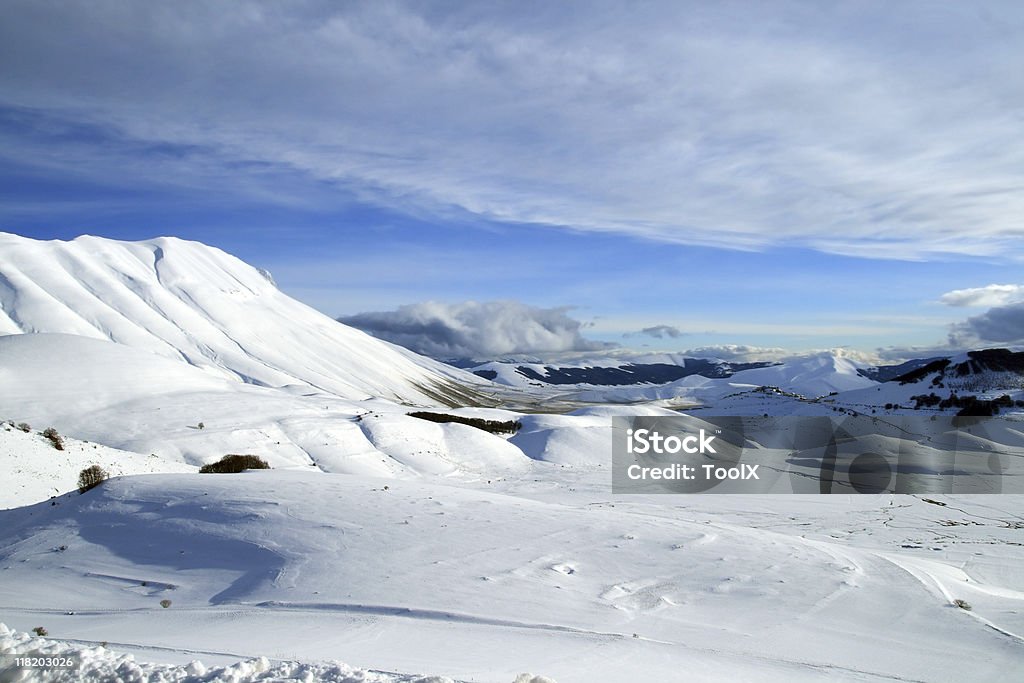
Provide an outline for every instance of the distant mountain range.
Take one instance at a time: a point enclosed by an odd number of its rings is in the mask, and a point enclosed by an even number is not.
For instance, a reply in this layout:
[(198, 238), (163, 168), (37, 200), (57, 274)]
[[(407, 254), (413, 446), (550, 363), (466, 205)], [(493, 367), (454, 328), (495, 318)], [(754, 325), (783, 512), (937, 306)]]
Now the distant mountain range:
[[(484, 379), (510, 385), (584, 385), (614, 387), (667, 384), (687, 377), (696, 376), (711, 379), (725, 379), (743, 371), (786, 365), (781, 362), (735, 362), (716, 359), (679, 358), (676, 363), (627, 363), (612, 365), (555, 363), (551, 364), (496, 361), (473, 365), (462, 365)], [(878, 383), (894, 381), (908, 383), (938, 372), (937, 384), (948, 376), (958, 378), (986, 376), (995, 373), (1024, 377), (1024, 353), (1003, 349), (987, 349), (967, 352), (958, 363), (955, 356), (914, 359), (894, 365), (856, 367), (856, 374)], [(1014, 384), (1012, 377), (993, 378), (994, 385)]]
[(594, 403), (627, 404), (655, 402), (659, 405), (688, 409), (697, 406), (730, 414), (823, 414), (839, 408), (859, 412), (922, 410), (952, 411), (964, 415), (992, 415), (1024, 407), (1024, 352), (989, 348), (943, 357), (922, 358), (887, 366), (871, 366), (837, 353), (823, 352), (789, 358), (779, 363), (746, 363), (677, 356), (649, 357), (650, 362), (616, 362), (615, 358), (544, 364), (511, 360), (488, 362), (472, 368), (473, 373), (497, 383), (525, 390), (546, 391), (563, 399)]
[[(740, 371), (771, 366), (775, 364), (767, 362), (735, 363), (712, 359), (686, 358), (681, 364), (659, 363), (631, 363), (611, 367), (589, 366), (578, 367), (546, 365), (539, 369), (537, 365), (516, 364), (514, 371), (528, 380), (553, 385), (587, 384), (601, 386), (621, 386), (641, 384), (664, 384), (694, 375), (710, 378), (727, 378)], [(473, 369), (474, 374), (492, 381), (497, 380), (500, 372), (487, 364)]]

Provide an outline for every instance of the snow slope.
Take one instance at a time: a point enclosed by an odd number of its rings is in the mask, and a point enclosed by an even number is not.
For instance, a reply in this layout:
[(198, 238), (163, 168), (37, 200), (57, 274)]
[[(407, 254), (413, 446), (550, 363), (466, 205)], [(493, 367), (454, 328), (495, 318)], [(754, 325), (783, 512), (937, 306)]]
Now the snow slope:
[(612, 461), (612, 417), (616, 415), (645, 416), (679, 416), (677, 412), (657, 407), (633, 406), (627, 408), (612, 406), (596, 406), (576, 410), (564, 415), (554, 414), (525, 415), (518, 418), (523, 427), (509, 440), (535, 460), (562, 465), (593, 465), (610, 468)]
[(204, 463), (230, 452), (256, 452), (278, 466), (320, 466), (323, 470), (387, 476), (407, 472), (454, 473), (459, 460), (469, 469), (507, 465), (527, 458), (502, 438), (461, 424), (437, 424), (405, 416), (410, 408), (379, 400), (357, 402), (322, 393), (285, 390), (243, 384), (155, 354), (111, 342), (70, 335), (36, 334), (0, 336), (0, 417), (55, 427), (62, 433), (143, 453), (154, 453), (167, 460)]
[(357, 402), (322, 393), (285, 390), (244, 384), (156, 354), (115, 343), (71, 335), (33, 334), (0, 336), (0, 416), (17, 422), (56, 427), (60, 433), (140, 453), (155, 454), (165, 461), (203, 464), (229, 453), (254, 453), (278, 467), (315, 466), (327, 471), (392, 476), (497, 472), (522, 466), (528, 458), (502, 438), (465, 425), (432, 423), (406, 416), (407, 407), (379, 400)]
[(925, 499), (910, 496), (608, 497), (604, 473), (556, 468), (544, 480), (507, 481), (490, 492), (431, 483), (267, 470), (236, 475), (147, 475), (113, 480), (83, 495), (0, 513), (0, 620), (23, 632), (42, 625), (52, 637), (128, 651), (152, 660), (185, 663), (198, 655), (218, 661), (258, 656), (287, 661), (342, 660), (358, 667), (397, 672), (432, 671), (461, 680), (508, 681), (527, 668), (566, 681), (680, 680), (723, 681), (1019, 681), (1024, 671), (1024, 564), (1020, 496)]
[(190, 364), (214, 375), (263, 386), (299, 385), (349, 398), (375, 397), (424, 404), (471, 401), (475, 392), (465, 387), (486, 385), (480, 378), (426, 358), (343, 325), (280, 292), (268, 275), (213, 247), (168, 237), (138, 242), (124, 242), (88, 236), (69, 241), (39, 241), (0, 232), (0, 334), (52, 332), (110, 340)]
[(167, 472), (196, 472), (195, 467), (157, 457), (115, 449), (103, 445), (81, 441), (62, 435), (64, 450), (57, 450), (49, 440), (41, 435), (40, 430), (44, 425), (37, 425), (35, 431), (25, 432), (5, 422), (0, 427), (0, 509), (17, 507), (45, 500), (77, 489), (79, 472), (93, 465), (99, 465), (111, 476)]
[[(274, 467), (316, 468), (328, 472), (400, 478), (439, 476), (467, 483), (528, 474), (537, 462), (610, 464), (612, 415), (675, 414), (662, 409), (631, 406), (588, 407), (566, 415), (525, 415), (505, 410), (466, 408), (448, 412), (488, 419), (521, 421), (523, 427), (512, 439), (456, 423), (441, 424), (407, 416), (410, 408), (381, 400), (355, 401), (317, 392), (264, 387), (241, 383), (153, 353), (102, 340), (58, 333), (0, 336), (0, 418), (42, 427), (55, 426), (62, 434), (158, 458), (167, 465), (152, 471), (180, 471), (180, 462), (195, 465), (213, 461), (229, 453), (250, 453), (264, 458)], [(16, 461), (0, 458), (0, 472), (35, 486), (29, 471), (16, 472)], [(24, 497), (23, 504), (45, 499), (49, 494)]]

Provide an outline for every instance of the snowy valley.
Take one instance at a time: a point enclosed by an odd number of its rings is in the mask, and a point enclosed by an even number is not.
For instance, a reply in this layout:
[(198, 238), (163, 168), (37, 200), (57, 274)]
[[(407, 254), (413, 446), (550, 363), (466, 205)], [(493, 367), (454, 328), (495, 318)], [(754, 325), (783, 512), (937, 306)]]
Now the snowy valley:
[[(1024, 428), (1024, 385), (1016, 354), (966, 354), (919, 366), (881, 383), (877, 370), (834, 351), (770, 363), (726, 365), (706, 359), (670, 359), (689, 370), (670, 382), (620, 382), (626, 369), (607, 363), (599, 373), (533, 364), (491, 362), (473, 372), (442, 364), (343, 325), (282, 293), (267, 274), (215, 248), (171, 238), (129, 243), (90, 237), (46, 243), (0, 233), (0, 588), (0, 655), (76, 652), (93, 667), (92, 680), (545, 681), (1019, 681), (1024, 674), (1024, 495), (617, 495), (612, 492), (612, 418), (723, 415), (778, 417), (952, 415), (964, 407), (917, 399), (932, 393), (998, 401), (1008, 429), (980, 445), (1013, 456)], [(200, 474), (197, 469), (228, 454), (259, 455), (271, 468), (234, 474)], [(77, 474), (91, 464), (103, 467), (112, 478), (80, 495)], [(515, 424), (509, 432), (472, 427), (473, 419)], [(40, 433), (46, 427), (62, 435), (63, 451)], [(437, 422), (409, 414), (418, 411), (460, 420)], [(52, 640), (26, 635), (41, 626)]]

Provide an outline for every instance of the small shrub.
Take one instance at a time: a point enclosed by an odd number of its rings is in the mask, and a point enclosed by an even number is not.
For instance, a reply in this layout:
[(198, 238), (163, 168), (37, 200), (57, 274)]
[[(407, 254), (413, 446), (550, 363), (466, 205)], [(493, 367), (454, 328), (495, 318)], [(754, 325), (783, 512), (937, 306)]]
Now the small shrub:
[(40, 637), (44, 637), (48, 635), (48, 631), (44, 627), (39, 626), (32, 628), (32, 632), (36, 635)]
[(197, 425), (198, 429), (202, 430), (205, 429), (205, 425), (203, 422), (199, 422)]
[(160, 601), (160, 603), (161, 607), (166, 609), (170, 607), (172, 603), (170, 599), (164, 599)]
[(965, 601), (961, 599), (955, 599), (953, 602), (954, 605), (959, 608), (967, 611), (971, 611), (972, 609), (971, 605)]
[(64, 444), (63, 439), (54, 427), (50, 427), (42, 432), (42, 435), (48, 439), (56, 450), (64, 451)]
[(109, 475), (104, 469), (97, 465), (93, 465), (82, 470), (79, 475), (78, 484), (79, 493), (82, 494), (94, 488), (107, 479)]
[(219, 461), (205, 465), (200, 468), (200, 473), (239, 473), (251, 469), (269, 469), (268, 463), (260, 457), (253, 455), (228, 454), (223, 457)]
[(31, 427), (28, 423), (22, 422), (17, 424), (17, 428), (26, 433), (28, 433), (31, 431)]

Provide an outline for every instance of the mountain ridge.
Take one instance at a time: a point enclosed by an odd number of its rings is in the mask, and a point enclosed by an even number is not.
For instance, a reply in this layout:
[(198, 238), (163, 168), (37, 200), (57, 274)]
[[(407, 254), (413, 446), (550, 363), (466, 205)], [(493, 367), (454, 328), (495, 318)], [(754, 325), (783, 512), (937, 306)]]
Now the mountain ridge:
[(401, 402), (429, 405), (472, 402), (482, 398), (475, 389), (487, 385), (482, 379), (376, 338), (342, 324), (281, 292), (266, 273), (215, 247), (171, 237), (129, 242), (84, 235), (70, 241), (40, 241), (0, 232), (0, 334), (57, 333), (104, 339), (174, 358), (213, 374), (260, 386), (302, 385), (351, 399), (382, 397)]

